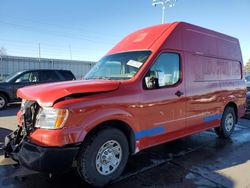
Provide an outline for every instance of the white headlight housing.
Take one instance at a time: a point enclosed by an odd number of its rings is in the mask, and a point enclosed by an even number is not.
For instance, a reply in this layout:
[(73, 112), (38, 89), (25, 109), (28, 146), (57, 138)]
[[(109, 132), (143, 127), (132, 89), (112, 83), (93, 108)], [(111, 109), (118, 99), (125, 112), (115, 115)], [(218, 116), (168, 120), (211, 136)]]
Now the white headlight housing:
[(23, 108), (26, 102), (26, 99), (22, 99), (21, 106), (21, 108)]
[(50, 107), (42, 107), (44, 108), (40, 108), (38, 113), (36, 119), (35, 127), (39, 128), (50, 129), (59, 129), (63, 127), (68, 117), (68, 110), (66, 109), (58, 109)]

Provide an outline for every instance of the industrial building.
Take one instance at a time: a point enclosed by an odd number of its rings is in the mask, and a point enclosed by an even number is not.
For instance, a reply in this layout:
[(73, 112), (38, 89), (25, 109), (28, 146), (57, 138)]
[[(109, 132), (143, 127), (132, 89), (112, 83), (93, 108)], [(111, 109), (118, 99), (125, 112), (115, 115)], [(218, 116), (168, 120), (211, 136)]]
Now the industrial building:
[(81, 79), (90, 69), (96, 63), (94, 62), (88, 61), (68, 60), (56, 59), (38, 58), (28, 57), (8, 56), (0, 56), (0, 80), (1, 80), (7, 76), (14, 73), (22, 70), (37, 69), (54, 69), (71, 70), (77, 79)]

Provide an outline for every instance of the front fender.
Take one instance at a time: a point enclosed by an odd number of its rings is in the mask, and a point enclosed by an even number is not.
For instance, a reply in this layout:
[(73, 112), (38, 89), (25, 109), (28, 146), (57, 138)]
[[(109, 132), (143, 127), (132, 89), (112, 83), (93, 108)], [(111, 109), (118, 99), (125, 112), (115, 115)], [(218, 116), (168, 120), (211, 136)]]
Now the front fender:
[(89, 132), (94, 128), (98, 126), (107, 121), (113, 120), (117, 120), (121, 121), (125, 123), (135, 132), (138, 128), (137, 123), (135, 119), (133, 114), (121, 109), (109, 108), (110, 109), (104, 108), (106, 109), (97, 109), (91, 113), (83, 111), (79, 109), (70, 112), (69, 118), (64, 128), (55, 130), (40, 129), (36, 129), (35, 131), (30, 134), (29, 138), (31, 142), (40, 146), (60, 147), (71, 144), (81, 143), (84, 139), (88, 132)]
[(101, 109), (96, 111), (90, 115), (85, 118), (81, 124), (81, 127), (83, 127), (81, 134), (79, 135), (78, 142), (82, 142), (87, 134), (89, 132), (93, 129), (97, 127), (97, 126), (101, 126), (101, 124), (108, 121), (115, 120), (121, 121), (127, 124), (132, 131), (134, 132), (138, 131), (138, 123), (136, 120), (136, 119), (133, 114), (129, 112), (122, 109), (112, 108), (108, 109)]

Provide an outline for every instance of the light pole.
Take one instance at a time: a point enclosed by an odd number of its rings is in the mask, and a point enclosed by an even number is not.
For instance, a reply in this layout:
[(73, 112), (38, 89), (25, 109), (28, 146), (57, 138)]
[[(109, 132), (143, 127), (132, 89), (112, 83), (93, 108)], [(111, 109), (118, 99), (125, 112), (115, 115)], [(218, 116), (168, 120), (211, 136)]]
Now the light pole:
[(162, 24), (166, 23), (165, 22), (165, 10), (167, 6), (171, 8), (174, 7), (177, 0), (153, 0), (153, 1), (152, 5), (156, 7), (158, 5), (162, 5)]

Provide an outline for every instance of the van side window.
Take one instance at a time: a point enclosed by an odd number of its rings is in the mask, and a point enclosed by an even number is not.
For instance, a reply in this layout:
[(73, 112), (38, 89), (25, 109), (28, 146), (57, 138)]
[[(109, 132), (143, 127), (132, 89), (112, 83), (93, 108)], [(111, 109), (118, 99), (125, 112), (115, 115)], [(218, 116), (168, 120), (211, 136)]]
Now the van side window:
[(150, 69), (145, 78), (145, 82), (146, 88), (151, 89), (164, 87), (171, 86), (175, 84), (179, 81), (180, 77), (180, 57), (178, 54), (174, 53), (162, 53)]

